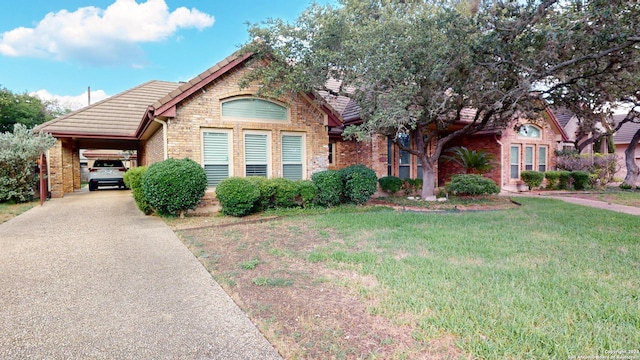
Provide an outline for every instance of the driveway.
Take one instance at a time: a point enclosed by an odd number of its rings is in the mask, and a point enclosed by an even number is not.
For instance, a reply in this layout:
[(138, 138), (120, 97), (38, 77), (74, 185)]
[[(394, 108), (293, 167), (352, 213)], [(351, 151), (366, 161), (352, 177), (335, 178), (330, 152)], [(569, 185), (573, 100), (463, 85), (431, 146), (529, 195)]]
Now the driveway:
[(137, 210), (129, 191), (106, 191), (75, 193), (62, 199), (54, 199), (0, 225), (0, 354), (0, 358), (69, 359), (280, 359), (279, 355), (256, 328), (166, 225), (157, 217), (147, 217)]

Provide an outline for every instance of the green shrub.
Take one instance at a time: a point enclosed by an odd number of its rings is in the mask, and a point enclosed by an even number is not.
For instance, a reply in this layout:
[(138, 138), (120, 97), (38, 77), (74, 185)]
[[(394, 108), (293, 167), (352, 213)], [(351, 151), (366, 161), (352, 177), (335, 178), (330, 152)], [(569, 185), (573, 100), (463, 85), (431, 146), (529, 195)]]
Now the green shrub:
[(564, 171), (559, 171), (558, 183), (558, 187), (559, 189), (568, 190), (572, 183), (571, 172), (562, 170)]
[(221, 181), (216, 188), (216, 196), (220, 203), (222, 213), (228, 215), (239, 217), (245, 216), (258, 211), (261, 194), (259, 189), (255, 186), (255, 182), (247, 178), (231, 177)]
[(456, 195), (478, 195), (499, 193), (500, 190), (497, 184), (492, 180), (484, 177), (478, 174), (458, 174), (453, 176), (448, 189), (449, 192)]
[(266, 209), (275, 207), (275, 196), (276, 190), (274, 180), (259, 176), (251, 176), (244, 178), (249, 181), (259, 190), (260, 194), (259, 200), (256, 204), (256, 212), (262, 211)]
[(627, 190), (629, 190), (633, 189), (633, 186), (624, 182), (619, 185), (620, 189)]
[(274, 203), (275, 207), (282, 208), (289, 208), (299, 206), (299, 204), (297, 200), (299, 196), (299, 188), (296, 182), (283, 178), (276, 178), (272, 179), (274, 186), (275, 190), (274, 199)]
[(377, 188), (377, 177), (374, 171), (363, 165), (353, 165), (339, 170), (339, 171), (344, 187), (343, 198), (348, 202), (352, 202), (358, 204), (365, 204), (375, 192)]
[(310, 206), (314, 201), (318, 194), (318, 189), (316, 185), (312, 181), (308, 180), (300, 180), (296, 181), (298, 188), (299, 195), (303, 206), (306, 207)]
[(587, 189), (590, 184), (590, 173), (586, 171), (573, 171), (569, 174), (571, 174), (571, 178), (573, 179), (573, 186), (575, 190), (583, 190)]
[(334, 206), (340, 204), (344, 186), (339, 172), (334, 170), (325, 170), (313, 174), (311, 179), (318, 189), (318, 193), (315, 202), (318, 205), (326, 207), (329, 206)]
[(153, 209), (147, 200), (144, 194), (142, 186), (142, 177), (149, 167), (143, 166), (131, 168), (124, 174), (123, 179), (127, 187), (131, 189), (134, 200), (139, 208), (144, 214), (148, 215), (152, 213)]
[(544, 173), (544, 176), (547, 181), (546, 186), (547, 189), (553, 189), (558, 187), (558, 183), (560, 175), (560, 171), (548, 171)]
[(402, 188), (403, 180), (395, 176), (386, 176), (378, 179), (378, 183), (379, 183), (382, 190), (387, 193), (392, 194), (393, 194), (399, 191)]
[(522, 171), (521, 173), (521, 177), (524, 182), (528, 185), (529, 189), (533, 189), (539, 187), (541, 184), (544, 178), (544, 173), (536, 171)]
[(207, 181), (204, 169), (197, 163), (190, 159), (186, 158), (181, 160), (171, 159), (152, 164), (142, 176), (142, 187), (145, 198), (154, 210), (163, 215), (172, 215), (181, 214), (190, 209), (194, 209), (200, 202), (204, 194), (207, 187)]

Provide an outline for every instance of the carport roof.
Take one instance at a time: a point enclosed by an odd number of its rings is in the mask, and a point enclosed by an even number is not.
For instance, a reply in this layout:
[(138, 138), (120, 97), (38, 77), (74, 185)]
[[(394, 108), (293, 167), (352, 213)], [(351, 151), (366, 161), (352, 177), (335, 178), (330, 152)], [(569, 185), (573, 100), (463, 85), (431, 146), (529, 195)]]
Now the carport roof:
[(149, 106), (178, 88), (182, 84), (178, 83), (152, 80), (96, 103), (37, 126), (35, 130), (50, 133), (54, 136), (59, 137), (115, 138), (136, 138), (136, 132)]

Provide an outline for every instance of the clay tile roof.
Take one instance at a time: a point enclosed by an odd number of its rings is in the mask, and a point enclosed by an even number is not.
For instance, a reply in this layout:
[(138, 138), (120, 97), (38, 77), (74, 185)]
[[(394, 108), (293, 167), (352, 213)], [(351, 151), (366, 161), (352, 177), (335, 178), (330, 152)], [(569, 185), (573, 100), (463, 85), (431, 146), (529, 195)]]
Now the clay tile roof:
[(80, 136), (85, 135), (94, 137), (96, 136), (133, 137), (149, 105), (153, 103), (178, 87), (179, 83), (159, 81), (153, 80), (110, 97), (101, 101), (39, 125), (36, 130), (58, 135), (69, 135)]
[[(614, 144), (629, 144), (635, 133), (640, 130), (640, 123), (626, 122), (614, 135)], [(613, 115), (613, 119), (616, 125), (625, 118), (627, 114), (618, 114)]]
[(571, 111), (566, 108), (562, 107), (553, 107), (552, 110), (556, 117), (556, 118), (560, 124), (563, 128), (567, 125), (569, 121), (574, 115)]

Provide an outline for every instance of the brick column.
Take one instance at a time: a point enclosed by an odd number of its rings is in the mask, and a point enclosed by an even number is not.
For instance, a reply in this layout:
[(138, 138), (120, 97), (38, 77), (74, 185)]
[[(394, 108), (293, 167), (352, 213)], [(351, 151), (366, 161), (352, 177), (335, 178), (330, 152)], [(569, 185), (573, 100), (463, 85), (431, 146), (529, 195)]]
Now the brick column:
[(62, 152), (62, 148), (63, 148), (61, 139), (57, 139), (56, 143), (53, 147), (49, 149), (48, 161), (49, 177), (51, 197), (54, 198), (61, 198), (64, 196), (63, 177), (63, 170), (62, 161), (63, 157)]

